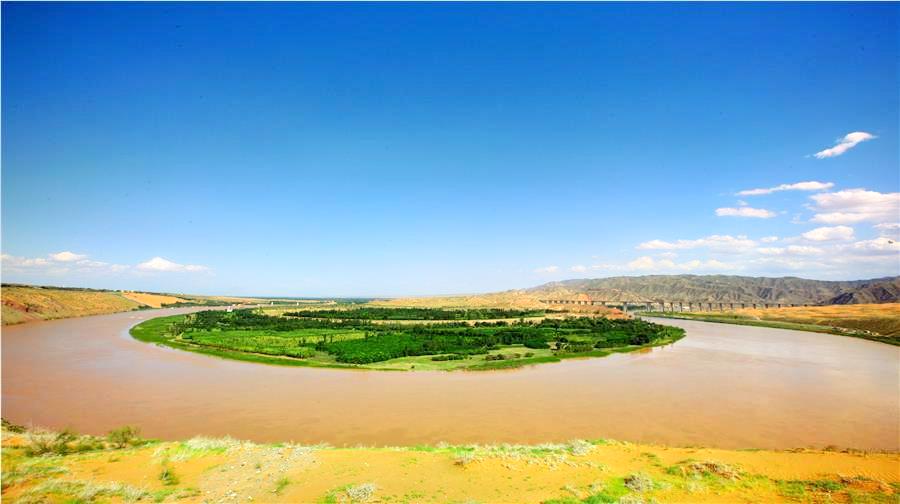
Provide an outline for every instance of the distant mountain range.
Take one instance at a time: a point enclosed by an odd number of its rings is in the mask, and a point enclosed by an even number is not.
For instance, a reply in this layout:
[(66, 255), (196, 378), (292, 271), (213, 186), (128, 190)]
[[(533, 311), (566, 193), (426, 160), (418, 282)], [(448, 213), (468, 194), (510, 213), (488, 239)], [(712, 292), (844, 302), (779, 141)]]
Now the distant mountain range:
[(781, 303), (806, 304), (847, 304), (897, 302), (900, 298), (900, 276), (866, 280), (848, 281), (824, 281), (790, 277), (773, 278), (719, 275), (650, 275), (633, 277), (614, 277), (594, 279), (577, 279), (548, 283), (524, 291), (541, 299), (582, 299), (626, 301), (648, 301), (652, 300), (706, 302)]

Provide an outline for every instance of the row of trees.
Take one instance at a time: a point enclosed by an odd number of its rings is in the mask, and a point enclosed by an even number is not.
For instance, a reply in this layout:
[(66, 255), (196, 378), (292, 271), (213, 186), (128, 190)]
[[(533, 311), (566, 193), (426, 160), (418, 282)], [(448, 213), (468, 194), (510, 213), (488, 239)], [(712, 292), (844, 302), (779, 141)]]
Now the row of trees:
[(522, 310), (485, 308), (467, 309), (406, 308), (362, 307), (348, 310), (308, 310), (284, 313), (285, 317), (339, 319), (374, 320), (479, 320), (492, 319), (537, 317), (545, 315), (545, 310)]

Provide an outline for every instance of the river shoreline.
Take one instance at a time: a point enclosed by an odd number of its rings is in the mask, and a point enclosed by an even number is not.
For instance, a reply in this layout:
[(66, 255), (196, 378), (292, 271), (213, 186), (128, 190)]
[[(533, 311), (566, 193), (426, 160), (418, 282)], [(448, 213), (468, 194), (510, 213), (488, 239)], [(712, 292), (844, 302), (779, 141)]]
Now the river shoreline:
[(782, 449), (835, 446), (871, 450), (898, 449), (898, 360), (889, 347), (854, 338), (827, 338), (810, 333), (666, 319), (664, 323), (685, 327), (688, 336), (672, 345), (597, 359), (578, 359), (513, 370), (476, 373), (417, 372), (390, 373), (268, 366), (220, 359), (141, 343), (128, 336), (128, 328), (149, 317), (190, 311), (196, 308), (132, 312), (5, 327), (3, 337), (3, 416), (16, 423), (59, 429), (70, 426), (81, 432), (100, 434), (124, 424), (141, 425), (149, 437), (173, 440), (199, 435), (235, 437), (263, 442), (290, 440), (310, 444), (398, 446), (447, 442), (456, 444), (561, 442), (577, 438), (609, 438), (677, 446), (695, 445), (725, 448)]

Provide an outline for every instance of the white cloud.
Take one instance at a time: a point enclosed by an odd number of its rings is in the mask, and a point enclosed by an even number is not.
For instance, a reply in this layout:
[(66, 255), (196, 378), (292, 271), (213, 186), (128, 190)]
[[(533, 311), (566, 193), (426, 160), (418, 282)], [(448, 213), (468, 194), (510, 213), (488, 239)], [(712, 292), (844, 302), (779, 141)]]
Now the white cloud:
[(759, 239), (763, 243), (770, 243), (778, 241), (779, 237), (777, 236), (769, 236)]
[(852, 227), (844, 226), (826, 227), (817, 228), (802, 234), (802, 237), (808, 240), (815, 241), (847, 240), (854, 239), (854, 231)]
[(751, 217), (752, 218), (768, 218), (775, 217), (777, 213), (764, 209), (759, 209), (746, 206), (742, 206), (737, 208), (726, 207), (722, 208), (718, 208), (715, 212), (717, 216)]
[(575, 265), (569, 269), (573, 272), (579, 272), (579, 273), (587, 271), (587, 267), (583, 265)]
[(52, 260), (62, 262), (72, 262), (82, 260), (87, 258), (89, 256), (82, 254), (76, 254), (72, 252), (68, 251), (64, 251), (57, 253), (53, 254), (49, 254), (49, 256)]
[(23, 273), (53, 275), (57, 276), (69, 273), (85, 273), (100, 274), (117, 273), (127, 270), (128, 266), (109, 263), (87, 259), (87, 255), (65, 251), (53, 254), (48, 254), (49, 259), (20, 257), (2, 253), (2, 271), (10, 273)]
[(807, 246), (792, 245), (787, 247), (782, 247), (760, 248), (756, 250), (761, 254), (771, 256), (793, 255), (793, 256), (816, 255), (823, 254), (825, 251), (819, 247)]
[(188, 265), (176, 263), (160, 257), (155, 257), (147, 261), (138, 264), (136, 268), (143, 271), (168, 272), (200, 272), (209, 271), (208, 267), (200, 265)]
[(834, 157), (841, 155), (861, 142), (870, 140), (876, 138), (874, 135), (866, 132), (852, 132), (837, 140), (835, 146), (818, 152), (814, 156), (819, 159)]
[(713, 251), (730, 253), (737, 252), (755, 247), (756, 242), (743, 235), (739, 235), (735, 237), (730, 235), (712, 235), (707, 237), (693, 240), (678, 240), (674, 242), (669, 242), (657, 239), (644, 242), (638, 245), (636, 249), (645, 250), (677, 250), (703, 248), (708, 248)]
[(812, 219), (813, 222), (819, 222), (827, 224), (846, 224), (867, 221), (883, 222), (896, 220), (900, 214), (900, 193), (883, 193), (861, 189), (850, 189), (829, 193), (818, 194), (809, 197), (815, 202), (813, 210), (817, 212)]
[(43, 258), (29, 258), (9, 255), (8, 253), (0, 255), (4, 269), (9, 268), (32, 268), (50, 266), (52, 265), (51, 261)]
[(857, 251), (884, 253), (896, 253), (900, 252), (900, 242), (883, 236), (874, 239), (861, 241), (856, 242), (852, 244), (852, 248)]
[(829, 189), (835, 185), (830, 182), (806, 181), (790, 184), (782, 184), (774, 187), (766, 188), (760, 188), (740, 191), (736, 195), (745, 196), (764, 195), (782, 191), (790, 191), (794, 190), (799, 191), (817, 191)]

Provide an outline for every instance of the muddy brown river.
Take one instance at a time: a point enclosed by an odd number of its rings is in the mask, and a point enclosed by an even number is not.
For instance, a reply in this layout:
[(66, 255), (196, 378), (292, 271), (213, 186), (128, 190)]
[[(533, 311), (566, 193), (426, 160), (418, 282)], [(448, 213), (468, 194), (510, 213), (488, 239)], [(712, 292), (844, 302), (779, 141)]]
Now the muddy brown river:
[(688, 336), (675, 344), (642, 352), (535, 366), (518, 370), (482, 372), (386, 372), (283, 367), (225, 360), (141, 343), (128, 336), (128, 328), (146, 318), (189, 311), (182, 309), (136, 312), (26, 324), (2, 329), (2, 416), (16, 423), (54, 428), (71, 427), (80, 432), (98, 434), (126, 424), (141, 426), (144, 436), (174, 440), (196, 435), (225, 436), (262, 441), (326, 442), (335, 445), (403, 445), (440, 442), (465, 443), (565, 441), (576, 438), (608, 438), (638, 442), (742, 448), (847, 447), (900, 450), (900, 348), (841, 336), (690, 321), (659, 320), (685, 328)]

